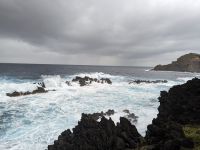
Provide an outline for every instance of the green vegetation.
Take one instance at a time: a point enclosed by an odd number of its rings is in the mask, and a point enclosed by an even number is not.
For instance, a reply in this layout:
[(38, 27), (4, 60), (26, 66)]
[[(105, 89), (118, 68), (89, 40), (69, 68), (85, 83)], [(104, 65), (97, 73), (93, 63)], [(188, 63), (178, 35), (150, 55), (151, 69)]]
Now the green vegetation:
[(183, 127), (183, 130), (186, 137), (190, 138), (194, 141), (195, 145), (195, 146), (194, 150), (200, 150), (200, 125), (187, 125)]

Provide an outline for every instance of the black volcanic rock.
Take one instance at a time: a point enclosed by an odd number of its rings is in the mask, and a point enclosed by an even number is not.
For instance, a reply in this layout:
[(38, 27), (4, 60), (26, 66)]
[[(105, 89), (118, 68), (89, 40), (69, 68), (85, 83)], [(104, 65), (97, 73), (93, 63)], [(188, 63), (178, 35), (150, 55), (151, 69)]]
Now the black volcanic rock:
[(111, 109), (108, 110), (108, 111), (104, 113), (102, 110), (99, 114), (99, 112), (91, 114), (87, 114), (89, 117), (97, 121), (98, 119), (103, 117), (104, 116), (109, 116), (114, 115), (115, 111)]
[(162, 71), (173, 71), (190, 72), (200, 72), (200, 55), (198, 54), (193, 53), (189, 53), (189, 54), (184, 55), (178, 58), (177, 61), (173, 61), (171, 64), (165, 65), (159, 65), (155, 66), (153, 70), (157, 71), (161, 70)]
[(128, 115), (123, 116), (126, 118), (132, 123), (136, 123), (138, 118), (139, 117), (134, 114), (135, 113), (130, 113), (130, 111), (126, 109), (122, 111)]
[(54, 145), (50, 145), (48, 146), (48, 150), (126, 150), (135, 149), (141, 142), (142, 137), (141, 136), (138, 132), (135, 126), (130, 123), (126, 118), (120, 118), (120, 123), (117, 124), (117, 127), (111, 119), (107, 120), (104, 116), (99, 123), (91, 117), (92, 116), (86, 114), (82, 114), (82, 116), (81, 121), (79, 121), (77, 126), (73, 129), (72, 133), (69, 129), (65, 131), (59, 136), (57, 141), (54, 142)]
[(83, 86), (91, 84), (93, 82), (101, 83), (104, 84), (102, 83), (112, 84), (112, 81), (108, 78), (102, 78), (99, 80), (96, 78), (91, 78), (87, 76), (83, 77), (76, 76), (73, 80), (72, 78), (72, 82), (79, 82), (80, 86)]
[(103, 83), (112, 84), (111, 80), (108, 78), (102, 78), (100, 79), (101, 83)]
[(134, 80), (128, 83), (130, 84), (137, 83), (135, 84), (148, 83), (146, 84), (151, 83), (156, 83), (154, 84), (159, 83), (165, 83), (169, 82), (166, 80), (152, 80), (154, 81), (146, 80)]
[(27, 95), (41, 93), (45, 93), (49, 91), (47, 91), (42, 87), (37, 87), (37, 89), (32, 91), (33, 92), (26, 91), (28, 92), (19, 92), (15, 91), (12, 93), (6, 93), (7, 96), (12, 97), (23, 96)]
[(182, 129), (183, 125), (190, 124), (200, 124), (200, 116), (199, 118), (200, 112), (200, 79), (195, 78), (182, 85), (178, 85), (173, 87), (168, 91), (170, 92), (162, 91), (160, 96), (159, 98), (160, 104), (159, 109), (158, 107), (159, 112), (156, 119), (153, 119), (152, 124), (147, 126), (146, 140), (149, 146), (150, 145), (154, 145), (155, 149), (161, 149), (178, 150), (184, 147), (187, 148), (193, 148), (194, 144), (191, 140), (186, 138)]
[(158, 118), (168, 118), (173, 121), (183, 124), (194, 123), (200, 124), (200, 116), (199, 118), (200, 112), (200, 79), (196, 78), (193, 79), (188, 81), (187, 82), (187, 83), (180, 85), (175, 86), (168, 91), (170, 92), (162, 91), (160, 97), (159, 96), (160, 105), (158, 109), (159, 111)]

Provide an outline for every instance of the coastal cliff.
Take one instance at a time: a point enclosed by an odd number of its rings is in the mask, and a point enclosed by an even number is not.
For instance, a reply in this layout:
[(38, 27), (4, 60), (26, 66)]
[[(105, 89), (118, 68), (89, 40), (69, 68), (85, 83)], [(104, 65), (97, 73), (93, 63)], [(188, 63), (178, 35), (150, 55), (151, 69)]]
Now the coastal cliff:
[(180, 57), (175, 61), (174, 60), (171, 64), (163, 65), (158, 65), (153, 68), (153, 70), (157, 71), (161, 70), (159, 71), (173, 71), (190, 72), (200, 72), (200, 54), (190, 53), (185, 55), (184, 55)]
[(146, 135), (144, 138), (138, 132), (135, 126), (131, 124), (128, 120), (124, 118), (120, 118), (120, 122), (116, 126), (111, 119), (107, 120), (104, 116), (99, 123), (89, 115), (83, 114), (82, 118), (78, 124), (73, 130), (73, 133), (69, 129), (63, 132), (53, 144), (48, 146), (48, 150), (187, 150), (200, 150), (200, 116), (199, 118), (200, 110), (200, 79), (195, 78), (188, 81), (184, 84), (175, 86), (168, 91), (162, 91), (159, 98), (160, 105), (158, 109), (159, 113), (158, 112), (157, 118), (153, 119), (152, 124), (148, 125)]

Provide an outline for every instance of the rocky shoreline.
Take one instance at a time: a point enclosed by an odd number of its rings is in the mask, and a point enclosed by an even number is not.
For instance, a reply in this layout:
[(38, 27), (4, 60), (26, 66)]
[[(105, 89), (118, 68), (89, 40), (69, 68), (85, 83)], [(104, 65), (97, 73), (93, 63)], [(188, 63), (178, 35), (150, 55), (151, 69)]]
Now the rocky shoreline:
[[(48, 150), (137, 150), (191, 150), (193, 149), (198, 150), (200, 147), (200, 133), (199, 135), (200, 129), (199, 127), (200, 123), (200, 79), (195, 78), (182, 85), (178, 85), (171, 88), (168, 92), (162, 91), (159, 98), (160, 105), (158, 109), (159, 113), (158, 112), (157, 118), (153, 119), (152, 124), (148, 125), (147, 130), (145, 137), (142, 137), (138, 132), (135, 126), (130, 123), (126, 118), (122, 117), (120, 118), (120, 122), (115, 125), (111, 118), (108, 120), (103, 116), (100, 122), (96, 121), (91, 115), (86, 114), (82, 114), (82, 117), (78, 124), (73, 130), (72, 133), (69, 129), (63, 132), (53, 144), (48, 146)], [(192, 133), (189, 131), (195, 127), (196, 130), (192, 130), (196, 136), (194, 138)]]
[(158, 65), (153, 68), (153, 70), (158, 71), (172, 71), (189, 72), (200, 72), (200, 54), (190, 53), (188, 54), (186, 54), (180, 57), (175, 61), (174, 60), (171, 64), (163, 65)]

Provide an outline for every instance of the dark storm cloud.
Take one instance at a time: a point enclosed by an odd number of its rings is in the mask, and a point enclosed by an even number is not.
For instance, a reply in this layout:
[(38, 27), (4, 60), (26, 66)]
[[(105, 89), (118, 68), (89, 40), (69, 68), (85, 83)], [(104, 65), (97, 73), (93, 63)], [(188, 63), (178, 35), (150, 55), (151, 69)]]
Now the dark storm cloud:
[(51, 0), (0, 0), (0, 58), (1, 62), (61, 63), (78, 64), (123, 65), (154, 65), (158, 63), (166, 63), (187, 52), (200, 52), (199, 36), (200, 30), (200, 1), (192, 0), (147, 0), (103, 0), (99, 1), (95, 0), (59, 0), (55, 1)]

